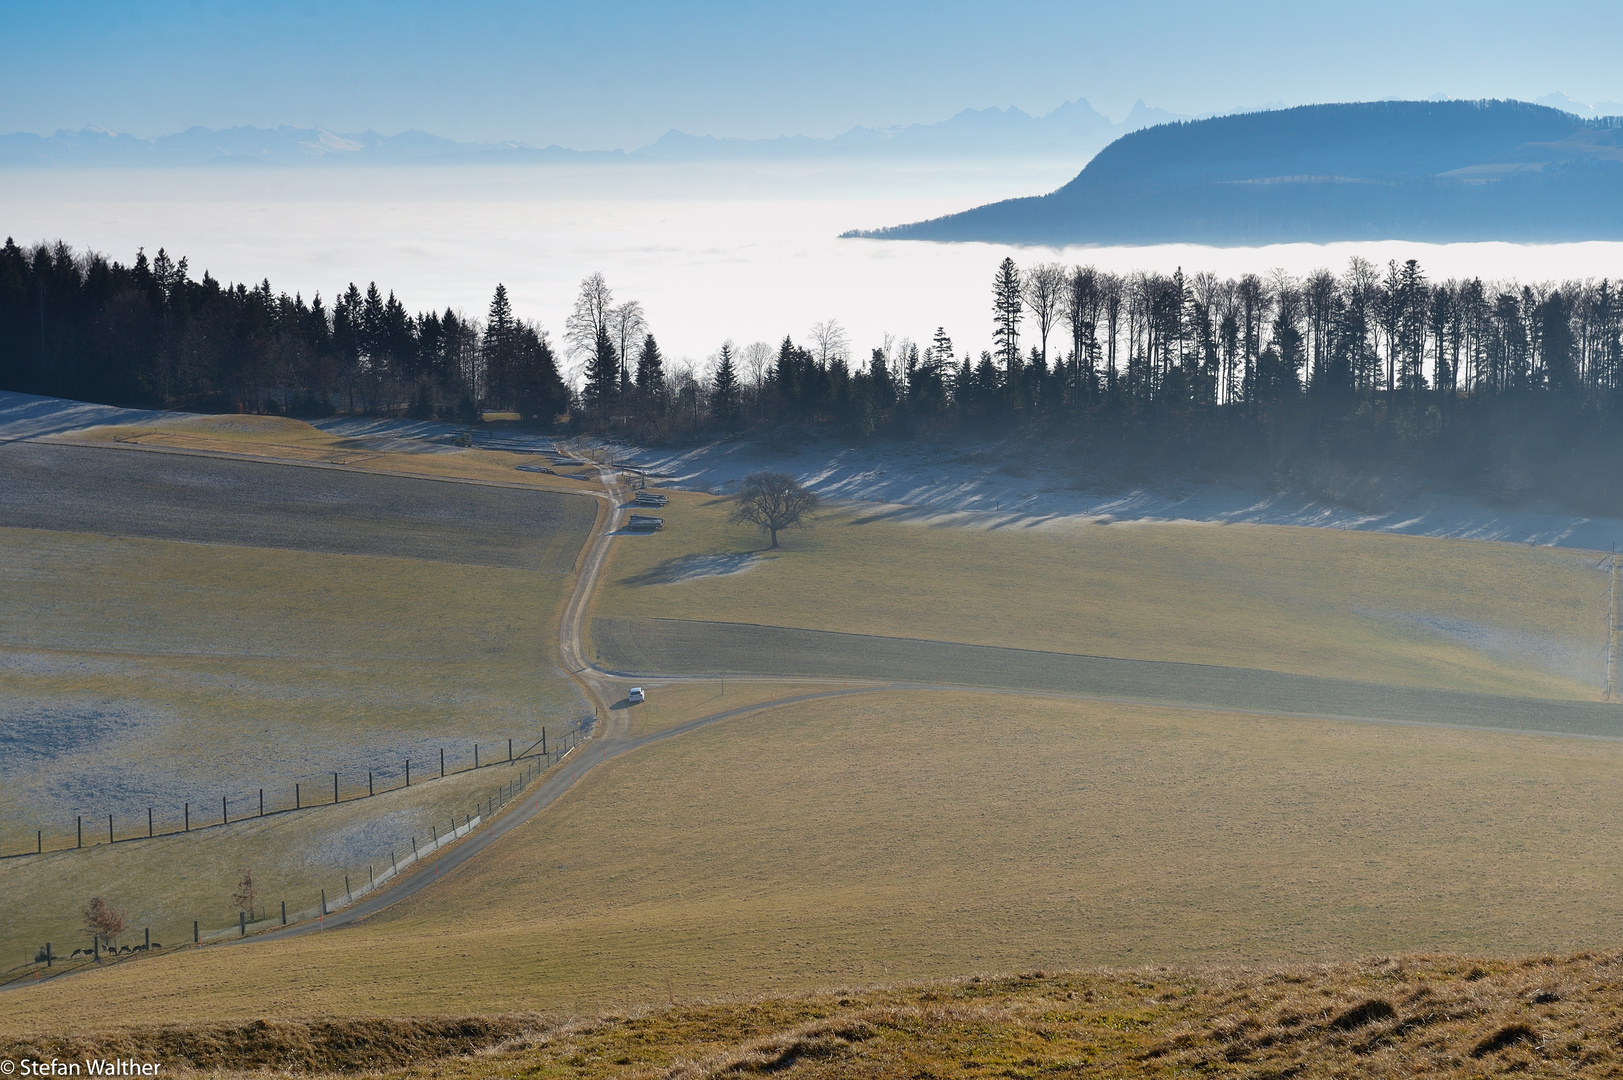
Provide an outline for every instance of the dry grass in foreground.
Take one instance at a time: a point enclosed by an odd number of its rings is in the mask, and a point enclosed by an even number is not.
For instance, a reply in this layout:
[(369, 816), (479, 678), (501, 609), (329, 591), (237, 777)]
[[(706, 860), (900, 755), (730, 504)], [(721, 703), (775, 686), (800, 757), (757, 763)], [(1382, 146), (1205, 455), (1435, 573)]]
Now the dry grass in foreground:
[(1478, 960), (1441, 956), (1409, 956), (1327, 966), (1200, 970), (1172, 968), (1024, 974), (686, 1005), (585, 1017), (528, 1015), (262, 1021), (136, 1028), (98, 1034), (22, 1036), (0, 1041), (0, 1057), (77, 1059), (93, 1054), (164, 1062), (167, 1071), (338, 1073), (370, 1072), (403, 1077), (658, 1077), (680, 1080), (770, 1073), (798, 1077), (1030, 1077), (1059, 1074), (1341, 1077), (1533, 1075), (1611, 1076), (1623, 1066), (1617, 988), (1623, 980), (1623, 954), (1586, 954), (1566, 959)]

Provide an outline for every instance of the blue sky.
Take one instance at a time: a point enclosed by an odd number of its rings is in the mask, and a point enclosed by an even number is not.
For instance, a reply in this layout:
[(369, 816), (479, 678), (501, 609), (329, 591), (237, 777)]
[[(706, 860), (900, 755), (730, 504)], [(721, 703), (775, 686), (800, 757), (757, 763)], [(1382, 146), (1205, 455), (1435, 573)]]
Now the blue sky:
[(1547, 2), (1409, 3), (1158, 2), (1146, 3), (781, 2), (604, 0), (588, 4), (466, 0), (462, 3), (140, 0), (0, 0), (7, 82), (0, 100), (0, 132), (100, 126), (147, 136), (203, 126), (298, 124), (344, 131), (422, 129), (462, 139), (603, 148), (640, 146), (670, 128), (727, 136), (829, 135), (853, 126), (935, 121), (968, 107), (1014, 105), (1036, 114), (1080, 96), (1119, 119), (1137, 97), (1178, 112), (1201, 113), (1256, 105), (1434, 95), (1536, 98), (1558, 90), (1581, 102), (1623, 101), (1623, 4)]

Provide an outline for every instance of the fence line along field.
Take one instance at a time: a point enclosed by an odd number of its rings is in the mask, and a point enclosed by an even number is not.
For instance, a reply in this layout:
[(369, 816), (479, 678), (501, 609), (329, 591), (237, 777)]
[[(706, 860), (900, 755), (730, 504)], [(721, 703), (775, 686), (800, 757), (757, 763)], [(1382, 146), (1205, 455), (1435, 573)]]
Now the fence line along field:
[[(427, 778), (445, 747), (458, 768), (481, 740), (488, 747), (573, 725), (588, 709), (555, 662), (556, 620), (596, 508), (590, 498), (207, 457), (32, 443), (0, 446), (0, 746), (0, 854), (75, 846), (82, 817), (86, 844), (105, 840), (110, 814), (118, 837), (164, 828), (184, 828), (186, 803), (197, 822), (256, 815), (261, 788), (271, 809), (305, 798), (330, 799), (335, 771), (344, 797), (400, 783), (407, 759)], [(299, 888), (333, 867), (437, 827), (443, 808), (416, 795), (381, 816), (285, 828), (268, 827), (238, 855), (227, 840), (216, 855), (196, 836), (187, 850), (210, 881), (251, 859)], [(8, 859), (0, 862), (0, 941), (58, 935), (90, 898), (78, 873), (37, 874)], [(203, 887), (186, 862), (172, 877), (172, 896), (154, 888), (130, 844), (95, 860), (108, 890), (129, 878), (144, 903), (180, 902)]]
[(1612, 941), (1623, 872), (1612, 832), (1623, 807), (1623, 744), (1596, 740), (1245, 716), (974, 693), (880, 691), (774, 709), (646, 747), (584, 774), (570, 794), (460, 870), (453, 885), (430, 888), (341, 933), (150, 960), (0, 998), (0, 1028), (10, 1031), (127, 1025), (142, 1018), (348, 1016), (578, 1010), (993, 971), (1127, 965), (1304, 962), (1417, 950), (1494, 955), (1576, 951)]
[[(768, 552), (758, 530), (729, 522), (729, 499), (673, 494), (681, 525), (614, 548), (593, 614), (600, 620), (669, 620), (761, 625), (1095, 656), (1198, 664), (1517, 696), (1599, 700), (1605, 696), (1612, 591), (1608, 554), (1339, 530), (1234, 525), (1035, 523), (982, 527), (893, 507), (832, 507), (819, 514), (813, 528), (783, 533), (784, 550)], [(700, 627), (695, 627), (681, 670), (719, 670)], [(614, 651), (625, 636), (592, 631), (607, 664), (637, 671), (641, 657)], [(786, 665), (781, 648), (775, 665), (742, 669), (782, 675), (825, 673)]]

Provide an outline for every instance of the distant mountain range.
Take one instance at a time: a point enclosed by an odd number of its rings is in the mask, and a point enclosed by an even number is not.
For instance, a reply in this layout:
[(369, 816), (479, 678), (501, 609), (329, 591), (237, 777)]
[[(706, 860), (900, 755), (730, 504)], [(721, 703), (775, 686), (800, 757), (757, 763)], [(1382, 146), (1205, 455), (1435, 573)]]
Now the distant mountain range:
[(1047, 195), (1002, 201), (929, 221), (846, 235), (945, 241), (982, 241), (1044, 245), (1189, 242), (1223, 245), (1380, 239), (1427, 241), (1507, 240), (1525, 242), (1623, 238), (1623, 117), (1585, 119), (1562, 109), (1520, 102), (1433, 101), (1316, 105), (1163, 124), (1127, 133), (1099, 152), (1071, 182)]
[(0, 166), (46, 167), (367, 164), (505, 162), (760, 160), (885, 157), (930, 158), (1073, 158), (1082, 162), (1123, 133), (1184, 117), (1137, 102), (1125, 120), (1115, 123), (1079, 99), (1038, 118), (1014, 108), (967, 109), (946, 121), (886, 128), (857, 127), (830, 139), (799, 136), (749, 140), (696, 136), (672, 130), (654, 142), (634, 150), (581, 151), (555, 146), (539, 148), (518, 142), (466, 143), (413, 130), (389, 137), (371, 130), (354, 135), (301, 127), (211, 129), (198, 127), (173, 135), (145, 138), (93, 128), (42, 135), (21, 133), (0, 136)]

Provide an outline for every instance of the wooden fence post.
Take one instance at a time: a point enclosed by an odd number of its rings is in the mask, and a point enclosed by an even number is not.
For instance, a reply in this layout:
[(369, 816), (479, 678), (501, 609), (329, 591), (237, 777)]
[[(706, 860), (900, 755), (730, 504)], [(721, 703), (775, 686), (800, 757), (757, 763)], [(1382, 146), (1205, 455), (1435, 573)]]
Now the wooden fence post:
[(76, 845), (78, 848), (82, 848), (82, 815), (77, 817), (77, 841)]
[(258, 792), (259, 798), (259, 816), (264, 817), (264, 790), (260, 788)]
[(286, 927), (287, 923), (286, 904), (284, 899), (281, 903), (281, 925)]
[(195, 919), (194, 922), (194, 944), (200, 943), (199, 924)]
[(109, 816), (109, 843), (110, 845), (114, 843), (114, 837), (113, 816), (110, 812)]
[(300, 785), (296, 782), (295, 789), (296, 803), (295, 808), (296, 810), (302, 808), (302, 799)]
[(368, 775), (368, 793), (369, 797), (374, 795), (373, 782), (373, 774), (369, 770)]
[(184, 831), (189, 832), (189, 802), (184, 804)]
[(339, 802), (339, 776), (336, 772), (333, 774), (334, 788), (334, 792), (333, 801), (335, 805)]
[(149, 805), (149, 839), (154, 835), (153, 810)]
[(246, 931), (246, 912), (243, 910), (239, 910), (239, 936), (245, 937)]

